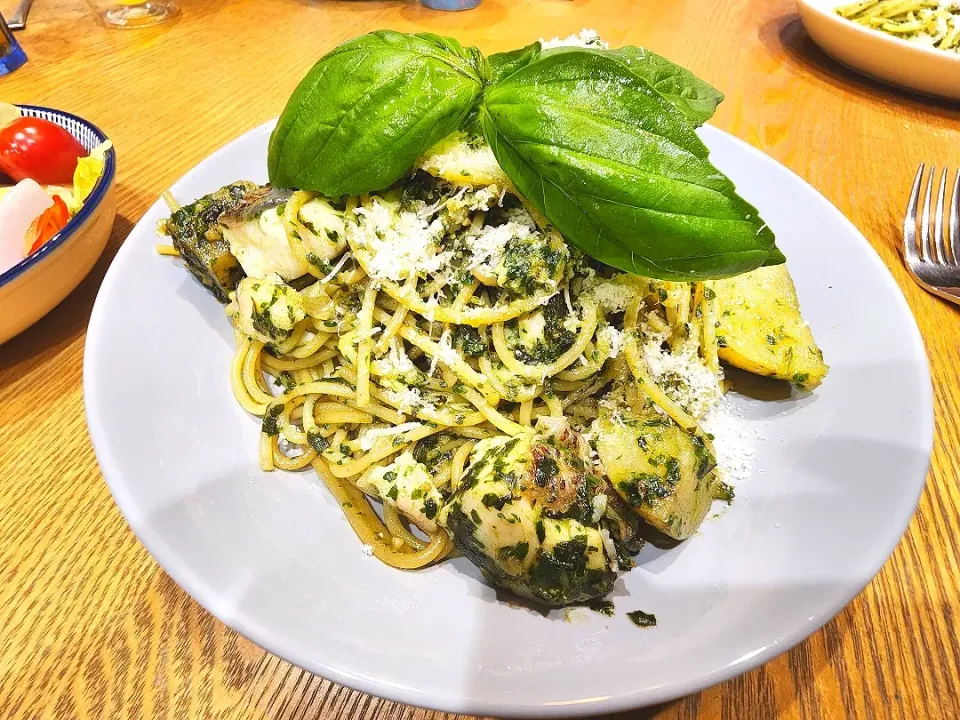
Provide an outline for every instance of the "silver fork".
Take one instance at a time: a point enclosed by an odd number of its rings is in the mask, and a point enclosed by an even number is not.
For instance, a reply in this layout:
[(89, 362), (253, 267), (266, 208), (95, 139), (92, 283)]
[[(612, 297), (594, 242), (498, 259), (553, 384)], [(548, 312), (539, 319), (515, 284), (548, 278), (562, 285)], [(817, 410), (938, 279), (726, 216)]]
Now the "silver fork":
[[(921, 164), (915, 178), (904, 221), (904, 261), (913, 279), (922, 287), (933, 294), (960, 305), (960, 170), (956, 172), (949, 208), (945, 207), (949, 170), (945, 167), (941, 173), (935, 211), (931, 217), (936, 168), (932, 166), (928, 177), (923, 207), (919, 225), (920, 236), (918, 241), (917, 213), (926, 164)], [(949, 210), (949, 222), (947, 226), (946, 214)]]

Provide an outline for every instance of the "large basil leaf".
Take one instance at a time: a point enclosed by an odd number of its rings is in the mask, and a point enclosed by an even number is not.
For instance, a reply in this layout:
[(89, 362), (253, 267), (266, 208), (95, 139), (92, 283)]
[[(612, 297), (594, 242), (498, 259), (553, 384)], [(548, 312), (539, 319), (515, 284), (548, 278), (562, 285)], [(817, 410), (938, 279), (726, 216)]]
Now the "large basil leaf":
[(722, 93), (684, 68), (642, 47), (626, 46), (607, 52), (619, 58), (629, 67), (631, 71), (646, 80), (653, 88), (676, 106), (695, 126), (700, 126), (712, 117), (717, 107), (724, 97)]
[(425, 150), (456, 129), (475, 103), (489, 71), (482, 56), (476, 48), (465, 49), (454, 40), (430, 34), (409, 35), (390, 31), (378, 31), (344, 43), (322, 58), (308, 73), (290, 98), (271, 137), (268, 156), (269, 177), (272, 185), (317, 191), (332, 198), (383, 189), (402, 177)]
[(487, 89), (481, 109), (481, 123), (497, 159), (521, 193), (551, 221), (570, 242), (598, 260), (631, 273), (671, 280), (689, 281), (731, 276), (783, 260), (771, 232), (753, 207), (737, 195), (733, 184), (707, 160), (708, 152), (683, 114), (641, 78), (605, 52), (560, 49), (544, 54)]
[(538, 58), (541, 53), (541, 43), (537, 41), (525, 47), (507, 52), (496, 53), (488, 57), (489, 66), (491, 70), (491, 81), (496, 83)]

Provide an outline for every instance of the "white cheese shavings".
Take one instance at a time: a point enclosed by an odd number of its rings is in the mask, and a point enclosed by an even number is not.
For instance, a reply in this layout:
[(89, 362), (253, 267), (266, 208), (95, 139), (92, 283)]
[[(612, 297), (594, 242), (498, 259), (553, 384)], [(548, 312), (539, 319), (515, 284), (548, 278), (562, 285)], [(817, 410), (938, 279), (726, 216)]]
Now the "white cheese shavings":
[(357, 222), (347, 224), (347, 235), (352, 245), (361, 247), (368, 252), (367, 271), (373, 277), (399, 281), (414, 275), (434, 275), (450, 263), (453, 253), (449, 251), (436, 252), (445, 231), (444, 225), (438, 217), (429, 222), (417, 212), (401, 210), (398, 204), (374, 196), (369, 207), (355, 209)]
[(491, 271), (501, 262), (507, 245), (514, 240), (523, 240), (535, 235), (528, 225), (511, 220), (499, 226), (485, 226), (479, 233), (470, 236), (469, 243), (471, 254), (471, 258), (467, 266), (468, 271), (482, 267)]
[(756, 452), (753, 446), (755, 441), (761, 439), (756, 430), (748, 424), (731, 402), (725, 398), (707, 412), (700, 423), (703, 430), (714, 437), (713, 443), (717, 466), (724, 480), (733, 484), (745, 479), (750, 475)]
[(435, 405), (424, 400), (421, 390), (414, 387), (405, 387), (401, 390), (388, 390), (384, 393), (388, 400), (394, 404), (401, 413), (408, 414), (413, 414), (421, 410), (431, 412), (436, 410)]
[(358, 439), (361, 449), (368, 451), (372, 449), (377, 439), (405, 433), (421, 427), (421, 423), (415, 422), (408, 422), (400, 425), (388, 427), (367, 429)]
[(599, 330), (597, 334), (599, 342), (606, 342), (609, 346), (609, 351), (608, 358), (615, 358), (619, 356), (622, 350), (625, 339), (625, 333), (610, 325), (606, 325)]
[(688, 341), (677, 350), (672, 351), (661, 348), (667, 336), (659, 333), (650, 333), (641, 347), (641, 351), (652, 377), (668, 396), (696, 418), (700, 418), (722, 398), (720, 378), (707, 367), (699, 356), (696, 343)]
[(578, 47), (608, 49), (609, 44), (601, 40), (599, 34), (596, 30), (586, 28), (577, 33), (562, 39), (558, 37), (548, 40), (540, 39), (541, 47), (545, 50), (557, 47)]
[(362, 545), (362, 551), (364, 555), (369, 557), (374, 555), (374, 549), (373, 545), (367, 544)]
[(624, 310), (630, 301), (635, 295), (635, 290), (626, 285), (614, 282), (606, 281), (598, 284), (591, 289), (591, 293), (594, 299), (602, 309), (609, 313), (620, 312)]

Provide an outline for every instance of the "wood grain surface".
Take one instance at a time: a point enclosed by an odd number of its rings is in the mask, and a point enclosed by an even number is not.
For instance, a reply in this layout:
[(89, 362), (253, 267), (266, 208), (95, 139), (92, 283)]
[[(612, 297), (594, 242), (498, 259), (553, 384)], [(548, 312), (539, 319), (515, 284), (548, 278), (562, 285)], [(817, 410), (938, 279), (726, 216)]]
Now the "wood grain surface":
[[(315, 59), (344, 39), (378, 27), (446, 33), (490, 52), (518, 47), (538, 35), (550, 37), (594, 26), (611, 44), (640, 43), (685, 65), (728, 94), (714, 122), (790, 167), (840, 208), (873, 243), (912, 306), (927, 343), (936, 391), (937, 436), (930, 478), (909, 531), (878, 577), (838, 617), (800, 646), (749, 674), (701, 693), (630, 717), (688, 718), (960, 718), (960, 542), (960, 312), (913, 286), (897, 258), (898, 228), (910, 182), (920, 161), (960, 165), (960, 107), (908, 95), (858, 77), (827, 58), (806, 37), (791, 0), (485, 0), (479, 9), (462, 13), (431, 12), (415, 2), (327, 2), (304, 0), (183, 0), (181, 19), (153, 30), (127, 31), (101, 29), (84, 0), (37, 0), (26, 31), (18, 35), (31, 61), (0, 84), (0, 99), (60, 107), (91, 119), (105, 130), (117, 146), (119, 215), (107, 250), (89, 278), (45, 320), (0, 348), (0, 717), (9, 718), (418, 718), (441, 716), (352, 692), (277, 660), (219, 623), (174, 584), (138, 543), (114, 505), (100, 474), (85, 426), (81, 386), (84, 335), (93, 300), (108, 264), (136, 221), (163, 190), (215, 148), (278, 114), (291, 90)], [(0, 0), (0, 9), (9, 15), (16, 0)]]

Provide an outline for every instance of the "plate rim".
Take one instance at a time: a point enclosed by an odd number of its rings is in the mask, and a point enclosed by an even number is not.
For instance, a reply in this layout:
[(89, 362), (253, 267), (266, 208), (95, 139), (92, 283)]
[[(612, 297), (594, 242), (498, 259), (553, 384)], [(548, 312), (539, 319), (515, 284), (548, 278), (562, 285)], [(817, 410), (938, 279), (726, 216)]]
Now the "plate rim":
[[(134, 534), (158, 564), (192, 599), (224, 624), (268, 652), (310, 672), (360, 692), (417, 707), (452, 713), (507, 717), (571, 717), (627, 711), (664, 702), (698, 692), (745, 673), (790, 650), (824, 626), (863, 591), (885, 565), (903, 537), (914, 516), (928, 477), (935, 435), (932, 379), (924, 339), (902, 290), (875, 249), (854, 224), (819, 191), (779, 161), (724, 130), (706, 124), (701, 131), (723, 136), (742, 152), (749, 153), (787, 173), (816, 193), (829, 207), (829, 212), (852, 232), (896, 298), (895, 303), (908, 321), (909, 338), (904, 338), (917, 362), (922, 396), (918, 400), (921, 412), (910, 417), (923, 423), (916, 433), (918, 449), (922, 444), (926, 456), (922, 481), (903, 521), (876, 557), (865, 582), (850, 586), (825, 608), (776, 641), (709, 673), (652, 688), (608, 696), (556, 702), (531, 702), (480, 700), (455, 692), (443, 695), (392, 684), (325, 664), (315, 659), (298, 657), (273, 641), (272, 632), (251, 618), (233, 614), (219, 598), (209, 596), (189, 566), (135, 510), (131, 495), (126, 491), (101, 420), (104, 410), (93, 403), (92, 378), (98, 375), (96, 344), (110, 334), (105, 323), (110, 288), (120, 275), (120, 261), (135, 247), (124, 242), (108, 270), (95, 300), (85, 341), (83, 368), (83, 397), (88, 430), (101, 472), (116, 504)], [(241, 138), (270, 131), (276, 122), (275, 118), (233, 138), (180, 176), (174, 186), (189, 176), (216, 163)], [(158, 200), (145, 211), (144, 217), (162, 200)], [(142, 216), (131, 234), (145, 221)]]

